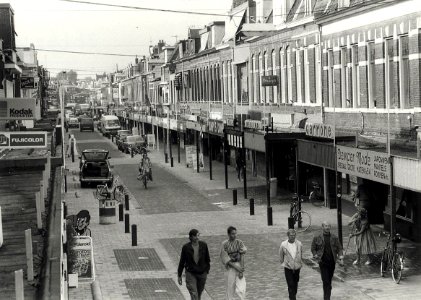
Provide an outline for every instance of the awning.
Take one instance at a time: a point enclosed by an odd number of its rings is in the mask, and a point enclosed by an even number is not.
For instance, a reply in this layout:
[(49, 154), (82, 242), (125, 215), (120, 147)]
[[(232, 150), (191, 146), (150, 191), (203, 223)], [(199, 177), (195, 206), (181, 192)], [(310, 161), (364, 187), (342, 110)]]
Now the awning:
[(267, 23), (246, 23), (248, 24), (244, 24), (241, 31), (244, 35), (248, 37), (261, 36), (269, 36), (273, 35), (276, 30), (275, 26), (273, 24)]
[(20, 74), (22, 73), (22, 69), (15, 63), (6, 63), (4, 66), (4, 68), (13, 74)]
[(230, 40), (235, 40), (236, 33), (237, 33), (239, 28), (242, 24), (242, 21), (246, 10), (245, 8), (243, 9), (238, 11), (228, 18), (225, 22), (225, 34), (222, 40), (222, 43), (226, 43)]

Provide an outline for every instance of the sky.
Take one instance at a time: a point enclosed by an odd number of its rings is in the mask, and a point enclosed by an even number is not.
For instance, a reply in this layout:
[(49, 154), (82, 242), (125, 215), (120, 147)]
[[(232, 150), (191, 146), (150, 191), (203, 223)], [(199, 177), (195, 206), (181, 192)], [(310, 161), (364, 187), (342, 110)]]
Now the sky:
[[(159, 40), (163, 40), (172, 45), (179, 39), (186, 39), (188, 27), (201, 28), (212, 21), (225, 20), (224, 16), (207, 16), (161, 12), (156, 12), (73, 3), (56, 0), (0, 0), (0, 3), (10, 3), (15, 13), (16, 47), (28, 47), (32, 42), (37, 49), (65, 50), (74, 51), (112, 53), (118, 54), (133, 55), (129, 57), (117, 56), (89, 55), (58, 53), (39, 51), (38, 56), (39, 64), (49, 69), (52, 74), (65, 70), (76, 70), (80, 78), (106, 72), (110, 72), (127, 67), (128, 63), (134, 63), (135, 55), (141, 56), (149, 54), (149, 44), (155, 45)], [(143, 7), (168, 9), (221, 14), (226, 14), (231, 7), (232, 0), (85, 0), (91, 2)]]

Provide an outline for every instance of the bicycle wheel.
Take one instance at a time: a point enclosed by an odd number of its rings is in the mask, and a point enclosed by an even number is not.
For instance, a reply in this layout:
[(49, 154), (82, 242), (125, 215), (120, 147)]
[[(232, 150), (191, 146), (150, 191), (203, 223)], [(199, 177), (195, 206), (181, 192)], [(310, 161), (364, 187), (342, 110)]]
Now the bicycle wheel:
[[(309, 214), (305, 211), (300, 211), (293, 215), (294, 221), (295, 219), (294, 225), (294, 229), (298, 232), (303, 232), (307, 230), (310, 227), (311, 223), (311, 218)], [(299, 223), (299, 216), (301, 213), (301, 224), (300, 224)], [(301, 228), (300, 226), (298, 225), (301, 225)]]
[(323, 206), (324, 204), (324, 200), (319, 198), (317, 195), (318, 194), (314, 191), (312, 191), (309, 196), (309, 200), (314, 206), (319, 207)]
[(395, 283), (399, 283), (402, 277), (402, 272), (404, 268), (404, 258), (402, 253), (395, 253), (395, 254), (392, 261), (392, 277)]
[(121, 185), (117, 185), (119, 186), (116, 186), (113, 192), (113, 196), (116, 201), (121, 202), (124, 200), (125, 190), (123, 186)]
[(389, 252), (388, 249), (385, 249), (382, 254), (380, 268), (381, 277), (385, 277), (384, 276), (387, 271), (388, 267), (388, 259), (389, 261), (388, 252)]

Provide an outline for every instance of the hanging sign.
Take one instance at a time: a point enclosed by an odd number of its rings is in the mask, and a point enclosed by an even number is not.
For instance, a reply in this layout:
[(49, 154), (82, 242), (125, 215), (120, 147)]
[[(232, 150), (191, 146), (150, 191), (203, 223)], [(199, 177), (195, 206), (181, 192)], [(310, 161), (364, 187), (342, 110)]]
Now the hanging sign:
[(336, 152), (337, 166), (338, 172), (344, 173), (386, 184), (390, 184), (390, 169), (389, 156), (387, 153), (383, 153), (367, 150), (342, 146), (337, 146)]
[(275, 75), (271, 75), (269, 76), (262, 76), (262, 86), (277, 86), (278, 82), (278, 77)]
[(18, 131), (16, 132), (0, 132), (0, 149), (22, 149), (39, 148), (43, 148), (47, 147), (47, 132), (26, 132)]

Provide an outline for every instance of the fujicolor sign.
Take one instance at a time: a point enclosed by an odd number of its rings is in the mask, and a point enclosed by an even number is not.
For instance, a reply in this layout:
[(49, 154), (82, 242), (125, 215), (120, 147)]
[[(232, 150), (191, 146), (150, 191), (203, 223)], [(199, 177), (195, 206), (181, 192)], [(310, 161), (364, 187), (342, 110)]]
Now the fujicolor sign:
[(24, 99), (26, 98), (8, 98), (0, 100), (0, 120), (24, 120), (35, 119), (36, 99), (30, 98)]
[(305, 128), (306, 135), (309, 136), (321, 138), (330, 139), (334, 139), (335, 135), (335, 131), (333, 126), (332, 125), (316, 123), (306, 123)]
[(40, 148), (45, 148), (47, 145), (47, 132), (0, 132), (0, 149), (17, 149)]

